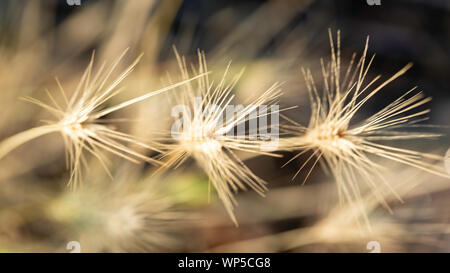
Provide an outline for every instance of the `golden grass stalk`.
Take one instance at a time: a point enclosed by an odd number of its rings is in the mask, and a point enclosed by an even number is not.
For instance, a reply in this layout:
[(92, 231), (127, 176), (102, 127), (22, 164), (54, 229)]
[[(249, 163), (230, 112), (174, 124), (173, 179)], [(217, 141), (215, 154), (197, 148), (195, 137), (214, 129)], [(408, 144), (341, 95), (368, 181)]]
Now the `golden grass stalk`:
[[(396, 100), (359, 124), (354, 124), (353, 120), (368, 101), (390, 83), (405, 73), (412, 66), (411, 62), (385, 81), (379, 83), (380, 75), (369, 81), (366, 77), (375, 55), (368, 59), (367, 54), (369, 37), (367, 38), (364, 51), (358, 62), (354, 53), (346, 70), (342, 70), (340, 48), (340, 31), (337, 32), (337, 41), (336, 46), (330, 30), (329, 35), (331, 47), (331, 59), (326, 65), (322, 59), (323, 88), (320, 93), (310, 70), (302, 69), (309, 93), (312, 110), (310, 122), (306, 127), (288, 119), (291, 124), (284, 127), (285, 131), (293, 136), (280, 141), (284, 149), (292, 151), (302, 150), (290, 160), (286, 164), (312, 150), (312, 153), (295, 175), (293, 180), (309, 162), (313, 160), (312, 167), (305, 177), (305, 182), (315, 166), (322, 160), (325, 170), (329, 170), (336, 180), (340, 198), (364, 210), (363, 204), (359, 201), (361, 197), (361, 192), (358, 184), (363, 181), (367, 184), (380, 203), (389, 208), (379, 189), (381, 184), (390, 187), (383, 175), (384, 167), (373, 160), (374, 156), (384, 159), (391, 160), (444, 177), (450, 177), (441, 166), (432, 164), (433, 161), (444, 161), (442, 156), (399, 147), (385, 143), (386, 141), (403, 140), (432, 139), (440, 135), (426, 132), (413, 132), (404, 130), (424, 120), (426, 115), (430, 110), (417, 110), (432, 99), (419, 92), (413, 94), (414, 87)], [(364, 219), (368, 225), (367, 215), (362, 213)]]
[(55, 120), (47, 121), (48, 125), (33, 128), (12, 136), (0, 142), (0, 159), (19, 146), (37, 137), (55, 132), (61, 132), (66, 148), (66, 163), (70, 171), (69, 185), (76, 186), (80, 183), (81, 165), (86, 161), (83, 151), (87, 151), (100, 161), (108, 173), (107, 159), (103, 154), (103, 150), (112, 153), (137, 164), (141, 159), (156, 164), (156, 160), (133, 150), (126, 145), (132, 143), (148, 149), (154, 148), (130, 135), (116, 130), (110, 125), (115, 120), (106, 118), (107, 115), (124, 108), (187, 83), (192, 80), (204, 76), (201, 74), (191, 79), (187, 79), (155, 91), (148, 92), (142, 95), (111, 106), (104, 106), (108, 101), (123, 90), (119, 85), (133, 70), (142, 55), (138, 58), (116, 78), (109, 82), (111, 76), (114, 71), (127, 51), (126, 49), (109, 68), (105, 69), (105, 63), (93, 74), (94, 53), (71, 98), (68, 99), (62, 86), (57, 79), (63, 102), (58, 102), (52, 94), (47, 90), (50, 103), (46, 103), (31, 97), (23, 98), (27, 101), (42, 107), (54, 116)]

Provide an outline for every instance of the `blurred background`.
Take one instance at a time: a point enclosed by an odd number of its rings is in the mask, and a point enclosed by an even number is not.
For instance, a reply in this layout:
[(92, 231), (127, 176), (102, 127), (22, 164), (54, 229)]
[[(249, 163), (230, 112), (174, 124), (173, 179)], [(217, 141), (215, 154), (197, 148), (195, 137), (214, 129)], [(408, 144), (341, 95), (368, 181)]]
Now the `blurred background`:
[[(57, 92), (56, 76), (62, 82), (65, 90), (74, 90), (94, 49), (97, 63), (115, 60), (126, 48), (130, 48), (123, 64), (123, 69), (142, 52), (143, 58), (135, 70), (123, 83), (127, 90), (116, 97), (118, 101), (163, 87), (168, 74), (178, 73), (173, 47), (195, 64), (197, 49), (205, 50), (209, 68), (220, 76), (228, 63), (232, 61), (231, 74), (245, 67), (245, 72), (234, 90), (239, 101), (263, 91), (275, 82), (283, 82), (282, 107), (299, 106), (285, 113), (292, 119), (307, 125), (310, 111), (308, 96), (300, 67), (310, 68), (320, 77), (320, 58), (330, 58), (329, 31), (341, 30), (341, 51), (343, 62), (348, 62), (353, 52), (363, 52), (366, 36), (370, 35), (369, 54), (377, 53), (368, 76), (388, 78), (409, 62), (414, 62), (413, 68), (385, 88), (367, 104), (362, 114), (373, 114), (415, 86), (433, 99), (427, 106), (432, 110), (425, 124), (442, 126), (429, 128), (445, 135), (436, 141), (409, 142), (408, 147), (444, 155), (449, 148), (450, 102), (450, 2), (443, 0), (381, 0), (379, 5), (368, 5), (373, 1), (279, 0), (227, 1), (187, 0), (144, 1), (43, 0), (39, 1), (0, 1), (0, 107), (0, 139), (37, 125), (47, 116), (41, 109), (17, 99), (22, 96), (45, 97), (45, 88)], [(379, 241), (382, 252), (450, 252), (450, 180), (389, 163), (387, 178), (405, 199), (403, 203), (391, 198), (393, 214), (374, 205), (370, 213), (373, 233), (360, 233), (357, 226), (346, 218), (348, 208), (339, 206), (333, 178), (316, 168), (306, 184), (302, 186), (302, 177), (290, 181), (305, 157), (281, 168), (293, 154), (285, 153), (283, 158), (257, 157), (246, 158), (245, 162), (254, 173), (268, 182), (270, 190), (265, 199), (250, 191), (238, 193), (236, 213), (240, 226), (235, 228), (215, 194), (208, 198), (208, 177), (191, 161), (161, 177), (152, 176), (155, 168), (147, 164), (135, 165), (112, 158), (113, 182), (106, 176), (96, 162), (91, 162), (84, 189), (73, 193), (66, 185), (68, 174), (64, 164), (64, 145), (58, 135), (48, 135), (24, 145), (0, 161), (0, 252), (67, 252), (67, 242), (80, 242), (82, 252), (194, 251), (253, 252), (368, 252), (367, 242)], [(140, 117), (134, 122), (125, 124), (123, 130), (143, 138), (150, 137), (152, 132), (170, 128), (168, 97), (158, 96), (117, 113), (122, 117)], [(145, 215), (145, 221), (136, 223), (136, 215)]]

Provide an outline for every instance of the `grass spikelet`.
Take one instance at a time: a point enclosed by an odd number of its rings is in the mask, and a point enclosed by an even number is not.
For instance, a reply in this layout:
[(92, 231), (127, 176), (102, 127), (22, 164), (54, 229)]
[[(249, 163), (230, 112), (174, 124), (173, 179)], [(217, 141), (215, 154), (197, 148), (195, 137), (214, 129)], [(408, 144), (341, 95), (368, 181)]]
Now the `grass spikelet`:
[(0, 142), (0, 159), (20, 145), (40, 136), (55, 132), (61, 133), (66, 147), (66, 163), (70, 171), (69, 185), (76, 187), (81, 179), (82, 165), (85, 161), (84, 150), (98, 159), (109, 173), (106, 166), (108, 161), (103, 152), (106, 151), (133, 162), (137, 163), (141, 160), (157, 164), (156, 160), (145, 155), (137, 152), (126, 145), (132, 143), (148, 149), (156, 149), (131, 135), (118, 131), (111, 125), (115, 120), (108, 119), (107, 115), (119, 110), (186, 83), (193, 79), (186, 80), (158, 90), (149, 92), (118, 104), (109, 106), (105, 105), (110, 99), (125, 90), (118, 85), (132, 72), (142, 55), (115, 78), (111, 80), (112, 75), (127, 51), (126, 49), (108, 69), (104, 62), (97, 71), (93, 74), (94, 53), (72, 96), (67, 98), (66, 93), (59, 81), (57, 80), (62, 102), (58, 102), (52, 93), (47, 90), (47, 94), (50, 102), (46, 103), (31, 97), (25, 97), (24, 100), (39, 106), (48, 111), (56, 120), (47, 121), (48, 125), (33, 128), (10, 137)]
[[(233, 212), (236, 201), (233, 194), (239, 190), (246, 190), (247, 186), (262, 196), (267, 189), (265, 181), (255, 175), (235, 153), (241, 151), (262, 155), (277, 156), (269, 151), (270, 147), (265, 146), (271, 144), (266, 140), (261, 139), (258, 132), (248, 130), (235, 133), (235, 129), (262, 116), (259, 112), (252, 116), (259, 107), (265, 105), (270, 108), (281, 94), (278, 83), (274, 84), (261, 95), (249, 104), (236, 111), (232, 117), (227, 116), (225, 121), (221, 120), (228, 106), (232, 106), (234, 96), (232, 92), (240, 77), (242, 72), (235, 76), (231, 81), (227, 82), (228, 66), (221, 80), (216, 84), (210, 82), (207, 76), (185, 85), (182, 91), (175, 93), (175, 99), (179, 104), (184, 106), (178, 114), (182, 123), (175, 123), (172, 129), (172, 138), (169, 139), (170, 143), (162, 147), (165, 152), (162, 157), (165, 163), (163, 169), (173, 166), (177, 167), (187, 159), (192, 157), (208, 176), (211, 184), (213, 185), (233, 222), (237, 225), (237, 220)], [(189, 74), (185, 60), (175, 50), (183, 79), (189, 79)], [(198, 69), (195, 73), (203, 73), (207, 70), (206, 59), (204, 53), (198, 52)], [(278, 112), (278, 108), (273, 113)]]
[[(323, 81), (322, 93), (318, 88), (310, 70), (302, 70), (310, 96), (310, 101), (312, 110), (310, 122), (307, 127), (290, 120), (290, 124), (284, 127), (285, 131), (294, 135), (281, 141), (283, 149), (300, 152), (290, 160), (286, 164), (306, 153), (312, 151), (308, 159), (299, 169), (293, 179), (300, 173), (311, 160), (313, 164), (304, 181), (309, 177), (313, 168), (321, 161), (326, 164), (321, 165), (334, 176), (339, 191), (340, 199), (364, 210), (364, 205), (359, 201), (361, 198), (360, 181), (364, 181), (381, 204), (389, 208), (379, 189), (381, 185), (390, 187), (383, 175), (384, 167), (377, 162), (374, 157), (378, 157), (384, 160), (391, 160), (444, 177), (450, 177), (440, 165), (431, 164), (435, 161), (443, 161), (444, 157), (436, 155), (398, 147), (385, 142), (390, 141), (432, 139), (438, 137), (438, 134), (423, 132), (414, 132), (405, 130), (412, 127), (421, 127), (417, 123), (425, 119), (429, 109), (419, 110), (419, 108), (431, 100), (421, 92), (414, 92), (414, 87), (396, 100), (368, 118), (355, 125), (354, 119), (371, 98), (380, 92), (383, 88), (406, 72), (413, 64), (408, 64), (386, 80), (381, 82), (379, 76), (369, 80), (367, 75), (375, 55), (369, 58), (367, 56), (369, 38), (367, 38), (363, 54), (358, 61), (354, 53), (346, 70), (342, 69), (340, 50), (340, 34), (338, 30), (336, 45), (330, 30), (331, 60), (327, 63), (321, 60)], [(364, 221), (368, 224), (367, 215), (363, 213)]]

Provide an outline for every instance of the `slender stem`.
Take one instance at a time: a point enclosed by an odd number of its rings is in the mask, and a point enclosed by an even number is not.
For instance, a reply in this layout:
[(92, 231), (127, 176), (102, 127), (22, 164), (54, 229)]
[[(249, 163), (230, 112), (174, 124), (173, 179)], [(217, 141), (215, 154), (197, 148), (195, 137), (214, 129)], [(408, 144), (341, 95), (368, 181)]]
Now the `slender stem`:
[(188, 79), (171, 85), (158, 90), (146, 93), (143, 95), (123, 102), (119, 104), (105, 109), (98, 113), (93, 116), (93, 119), (97, 119), (104, 116), (108, 114), (136, 103), (147, 99), (151, 97), (167, 91), (173, 89), (177, 87), (185, 84), (193, 80), (203, 77), (209, 73), (203, 73)]
[(58, 131), (60, 127), (56, 125), (46, 125), (32, 128), (14, 135), (0, 142), (0, 159), (1, 159), (10, 152), (15, 149), (19, 146), (35, 138), (54, 132)]
[(320, 230), (315, 227), (308, 227), (304, 228), (301, 228), (290, 230), (275, 234), (271, 234), (261, 237), (232, 243), (219, 246), (208, 251), (211, 252), (231, 252), (235, 251), (252, 252), (274, 252), (285, 251), (296, 248), (316, 243), (327, 242), (326, 238), (321, 237), (319, 232)]

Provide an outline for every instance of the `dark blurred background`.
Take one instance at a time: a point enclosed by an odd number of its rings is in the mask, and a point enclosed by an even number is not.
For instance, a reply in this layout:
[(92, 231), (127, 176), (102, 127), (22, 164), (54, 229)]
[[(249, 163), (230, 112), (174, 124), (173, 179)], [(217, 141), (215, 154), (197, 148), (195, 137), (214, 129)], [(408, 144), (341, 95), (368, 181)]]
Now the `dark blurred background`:
[[(450, 1), (442, 0), (398, 0), (380, 1), (380, 5), (369, 5), (366, 0), (347, 0), (343, 1), (317, 0), (307, 4), (306, 8), (291, 18), (288, 23), (254, 54), (261, 56), (269, 56), (274, 48), (291, 34), (296, 28), (314, 20), (321, 22), (310, 31), (298, 34), (306, 37), (307, 45), (304, 50), (307, 55), (327, 56), (329, 48), (327, 29), (342, 29), (342, 42), (343, 54), (362, 51), (366, 35), (370, 35), (369, 52), (376, 52), (377, 56), (372, 69), (372, 74), (383, 73), (388, 75), (395, 72), (408, 62), (414, 62), (414, 67), (405, 76), (393, 83), (388, 92), (384, 92), (382, 101), (394, 99), (406, 90), (396, 91), (396, 87), (403, 86), (406, 82), (411, 87), (417, 85), (434, 99), (431, 105), (431, 123), (450, 125), (450, 78), (447, 73), (450, 69)], [(193, 37), (189, 45), (191, 51), (201, 48), (207, 52), (215, 48), (221, 39), (233, 32), (245, 19), (250, 17), (263, 5), (269, 2), (281, 2), (287, 7), (302, 1), (256, 0), (236, 1), (185, 0), (181, 5), (161, 53), (161, 59), (172, 55), (172, 44), (177, 45), (183, 37), (183, 32), (189, 27)], [(82, 6), (69, 6), (65, 0), (48, 0), (49, 7), (56, 7), (58, 22), (84, 6), (97, 2), (99, 0), (82, 0)], [(258, 26), (258, 28), (269, 28), (277, 18), (275, 17)], [(233, 16), (223, 16), (224, 20), (219, 16), (226, 10)], [(210, 23), (215, 16), (219, 18), (213, 27)], [(253, 31), (257, 35), (258, 29)], [(251, 42), (252, 36), (247, 38)], [(280, 13), (280, 17), (285, 15)]]

